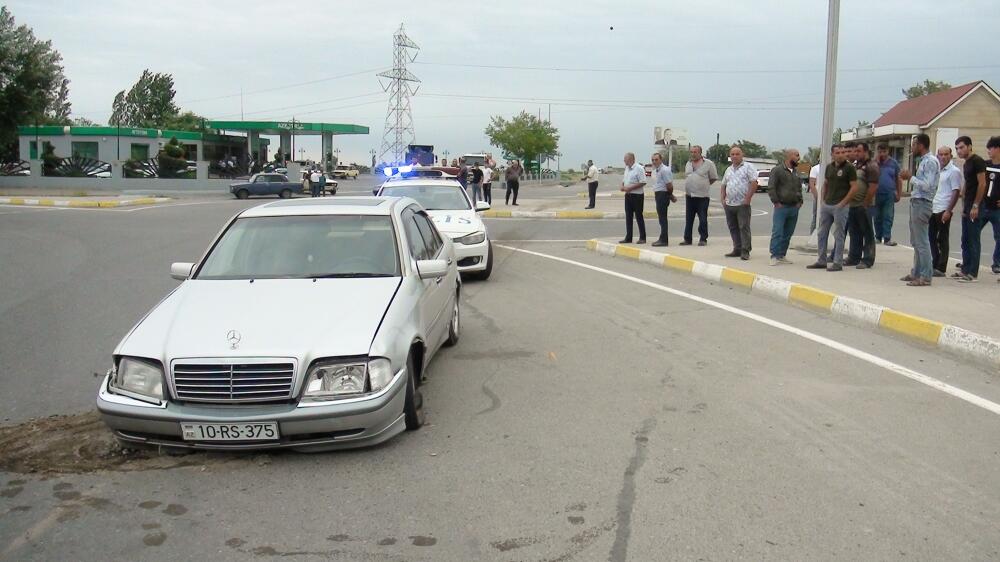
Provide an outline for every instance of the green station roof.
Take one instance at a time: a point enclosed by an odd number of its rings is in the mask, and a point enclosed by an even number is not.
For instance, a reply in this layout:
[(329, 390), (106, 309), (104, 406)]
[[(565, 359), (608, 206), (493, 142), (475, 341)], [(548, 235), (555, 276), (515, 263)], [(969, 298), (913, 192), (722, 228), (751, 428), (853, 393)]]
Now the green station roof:
[[(194, 141), (223, 142), (232, 143), (234, 139), (244, 138), (194, 131), (166, 130), (149, 128), (129, 127), (77, 126), (18, 126), (18, 135), (27, 137), (42, 136), (70, 136), (93, 137), (97, 136), (112, 137), (117, 136), (126, 137), (157, 138), (176, 138), (180, 141)], [(265, 146), (270, 144), (269, 139), (259, 139)]]
[(295, 134), (317, 135), (325, 133), (331, 133), (335, 135), (358, 134), (369, 134), (369, 128), (361, 125), (332, 123), (314, 123), (291, 120), (289, 121), (207, 121), (207, 127), (215, 129), (241, 131), (252, 131), (260, 134), (275, 135), (287, 132), (295, 132)]

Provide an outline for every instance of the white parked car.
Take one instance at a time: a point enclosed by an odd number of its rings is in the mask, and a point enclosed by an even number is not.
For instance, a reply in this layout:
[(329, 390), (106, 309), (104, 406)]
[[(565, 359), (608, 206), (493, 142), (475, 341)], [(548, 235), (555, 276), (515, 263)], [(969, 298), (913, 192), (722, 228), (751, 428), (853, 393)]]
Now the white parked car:
[(381, 196), (404, 197), (412, 198), (421, 204), (434, 221), (438, 229), (454, 242), (459, 271), (475, 279), (486, 280), (491, 274), (493, 263), (493, 251), (488, 231), (477, 211), (490, 210), (490, 204), (481, 201), (474, 205), (461, 185), (454, 179), (441, 179), (425, 177), (393, 178), (382, 184), (377, 194)]
[(141, 319), (113, 351), (113, 366), (100, 386), (96, 407), (117, 438), (127, 444), (203, 449), (247, 449), (288, 448), (311, 451), (364, 446), (379, 443), (423, 423), (422, 375), (440, 347), (457, 343), (460, 333), (460, 297), (462, 286), (450, 237), (441, 235), (425, 211), (412, 198), (335, 198), (284, 200), (247, 209), (231, 219), (198, 263), (173, 263), (170, 275), (184, 281)]

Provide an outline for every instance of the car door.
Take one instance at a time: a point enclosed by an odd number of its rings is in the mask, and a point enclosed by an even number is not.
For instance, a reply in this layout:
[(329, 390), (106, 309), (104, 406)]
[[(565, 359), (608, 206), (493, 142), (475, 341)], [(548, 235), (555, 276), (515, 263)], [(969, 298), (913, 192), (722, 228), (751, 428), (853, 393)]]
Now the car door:
[(267, 174), (259, 174), (252, 179), (249, 188), (250, 195), (264, 195), (268, 193)]
[[(437, 279), (421, 279), (421, 293), (418, 298), (418, 313), (422, 330), (428, 347), (433, 351), (439, 344), (441, 340), (440, 327), (442, 288), (444, 284), (444, 278)], [(426, 242), (417, 221), (419, 208), (414, 205), (404, 210), (401, 215), (404, 230), (410, 252), (414, 260), (421, 260), (432, 259), (431, 248)]]
[[(431, 302), (434, 313), (433, 323), (435, 331), (442, 342), (445, 338), (451, 317), (451, 307), (453, 300), (453, 288), (456, 282), (450, 271), (446, 276), (433, 280), (435, 285), (432, 295)], [(432, 220), (425, 211), (421, 209), (415, 212), (414, 220), (424, 240), (427, 250), (430, 259), (440, 259), (448, 261), (450, 266), (453, 259), (451, 255), (446, 255), (446, 248), (443, 240), (439, 232), (434, 225)]]

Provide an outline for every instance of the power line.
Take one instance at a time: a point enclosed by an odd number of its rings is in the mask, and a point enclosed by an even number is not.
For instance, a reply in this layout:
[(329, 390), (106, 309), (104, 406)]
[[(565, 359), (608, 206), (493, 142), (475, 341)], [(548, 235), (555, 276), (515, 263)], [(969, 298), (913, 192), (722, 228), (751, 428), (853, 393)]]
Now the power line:
[[(271, 112), (325, 104), (335, 102), (368, 97), (375, 95), (380, 95), (384, 93), (379, 91), (365, 94), (336, 98), (301, 104), (271, 108), (260, 110), (245, 112), (248, 115), (254, 115)], [(233, 117), (241, 114), (229, 114), (225, 115), (212, 116), (213, 120), (223, 119), (229, 117)]]
[[(466, 95), (458, 94), (444, 94), (426, 93), (422, 96), (456, 99), (467, 99), (511, 103), (550, 103), (554, 105), (588, 107), (652, 109), (701, 109), (757, 111), (812, 110), (820, 108), (812, 106), (802, 106), (805, 102), (797, 103), (798, 107), (766, 107), (743, 105), (736, 106), (712, 105), (706, 105), (696, 101), (673, 101), (637, 100), (593, 100), (566, 98), (540, 98)], [(884, 109), (883, 105), (877, 106), (863, 106), (841, 107), (847, 109)], [(881, 103), (876, 101), (859, 101), (854, 103)]]
[[(688, 69), (647, 69), (625, 68), (594, 68), (552, 67), (450, 63), (427, 61), (418, 61), (413, 64), (454, 67), (490, 69), (562, 72), (592, 72), (615, 73), (660, 74), (716, 74), (720, 75), (733, 74), (785, 74), (824, 73), (824, 68), (810, 69), (780, 69), (776, 68), (758, 69), (730, 69), (726, 70)], [(1000, 68), (1000, 65), (972, 65), (970, 66), (918, 67), (840, 69), (839, 72), (894, 72), (909, 71), (990, 69)]]

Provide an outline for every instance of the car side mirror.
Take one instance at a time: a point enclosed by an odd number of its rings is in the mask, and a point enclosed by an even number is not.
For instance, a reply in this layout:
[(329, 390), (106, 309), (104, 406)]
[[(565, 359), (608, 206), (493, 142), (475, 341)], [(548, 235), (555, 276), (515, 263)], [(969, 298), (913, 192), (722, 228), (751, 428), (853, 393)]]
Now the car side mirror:
[(421, 260), (417, 262), (417, 268), (420, 279), (435, 279), (443, 277), (448, 273), (449, 263), (444, 260)]
[(173, 279), (181, 280), (185, 280), (189, 278), (192, 272), (194, 265), (193, 263), (185, 262), (176, 262), (171, 264), (170, 274)]
[(491, 204), (484, 201), (477, 201), (476, 204), (476, 208), (475, 206), (476, 211), (483, 211), (488, 210), (491, 208)]

